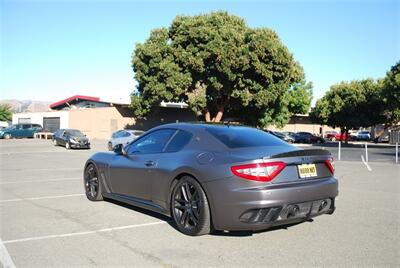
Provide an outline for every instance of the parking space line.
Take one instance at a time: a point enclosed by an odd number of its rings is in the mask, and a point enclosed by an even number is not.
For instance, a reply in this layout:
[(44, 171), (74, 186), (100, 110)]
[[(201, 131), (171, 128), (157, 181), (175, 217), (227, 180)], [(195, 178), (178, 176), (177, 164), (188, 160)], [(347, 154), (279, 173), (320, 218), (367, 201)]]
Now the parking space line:
[(52, 179), (34, 180), (30, 180), (12, 181), (0, 182), (0, 185), (12, 184), (27, 183), (45, 182), (52, 182), (61, 181), (78, 180), (83, 180), (80, 178), (76, 178), (76, 177), (74, 178), (62, 178)]
[(51, 235), (34, 237), (23, 238), (19, 239), (9, 240), (2, 242), (5, 244), (10, 244), (14, 243), (32, 241), (48, 239), (57, 238), (69, 237), (76, 236), (92, 234), (107, 232), (115, 231), (120, 230), (137, 228), (163, 224), (164, 224), (168, 223), (164, 221), (156, 221), (158, 222), (153, 222), (141, 224), (130, 225), (117, 227), (107, 228), (92, 231), (88, 231), (69, 233), (55, 235)]
[(0, 200), (0, 203), (12, 202), (25, 201), (37, 200), (48, 199), (64, 198), (69, 197), (83, 196), (86, 194), (70, 194), (68, 195), (49, 196), (44, 196), (40, 197), (24, 198), (12, 199), (4, 200)]
[(22, 169), (2, 169), (3, 173), (5, 171), (11, 171), (15, 172), (27, 171), (31, 172), (31, 171), (35, 172), (46, 171), (60, 171), (79, 170), (83, 170), (83, 168), (44, 168), (32, 169), (24, 168)]
[(361, 155), (362, 162), (363, 162), (366, 167), (367, 167), (368, 171), (372, 171), (371, 167), (369, 165), (365, 160), (363, 155)]
[(0, 263), (1, 263), (3, 267), (8, 268), (14, 268), (16, 267), (3, 242), (0, 237)]

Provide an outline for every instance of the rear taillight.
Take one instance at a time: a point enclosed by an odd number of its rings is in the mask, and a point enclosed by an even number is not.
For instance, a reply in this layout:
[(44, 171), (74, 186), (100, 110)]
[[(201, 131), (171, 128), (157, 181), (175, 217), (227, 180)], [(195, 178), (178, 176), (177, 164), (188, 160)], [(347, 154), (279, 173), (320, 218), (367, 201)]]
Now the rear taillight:
[(334, 170), (333, 159), (327, 159), (329, 160), (325, 160), (325, 163), (329, 170), (332, 174), (332, 175), (334, 174)]
[(271, 162), (267, 163), (247, 164), (243, 165), (233, 166), (231, 168), (232, 173), (239, 177), (246, 179), (265, 182), (268, 182), (272, 180), (285, 168), (286, 164), (283, 162)]

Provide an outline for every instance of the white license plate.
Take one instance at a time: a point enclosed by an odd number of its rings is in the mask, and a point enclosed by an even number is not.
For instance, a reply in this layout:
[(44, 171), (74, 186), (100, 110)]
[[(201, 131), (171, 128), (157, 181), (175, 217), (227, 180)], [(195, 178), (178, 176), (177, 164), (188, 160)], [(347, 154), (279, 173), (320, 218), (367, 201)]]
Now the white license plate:
[(317, 175), (316, 165), (314, 164), (302, 164), (297, 166), (298, 168), (300, 178), (305, 178), (316, 177)]

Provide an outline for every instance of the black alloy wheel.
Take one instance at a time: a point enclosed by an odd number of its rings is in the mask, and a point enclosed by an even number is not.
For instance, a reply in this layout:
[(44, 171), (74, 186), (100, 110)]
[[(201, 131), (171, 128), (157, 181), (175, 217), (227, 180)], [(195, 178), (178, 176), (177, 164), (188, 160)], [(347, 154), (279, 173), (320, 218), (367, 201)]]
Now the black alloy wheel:
[(102, 193), (102, 187), (98, 174), (96, 167), (92, 164), (89, 164), (86, 168), (84, 176), (84, 179), (85, 193), (88, 199), (92, 201), (98, 201), (103, 200)]
[(207, 198), (204, 191), (198, 182), (190, 176), (186, 176), (181, 179), (178, 182), (175, 186), (172, 195), (172, 201), (171, 205), (173, 218), (177, 227), (182, 233), (193, 236), (208, 234), (211, 230), (211, 217)]

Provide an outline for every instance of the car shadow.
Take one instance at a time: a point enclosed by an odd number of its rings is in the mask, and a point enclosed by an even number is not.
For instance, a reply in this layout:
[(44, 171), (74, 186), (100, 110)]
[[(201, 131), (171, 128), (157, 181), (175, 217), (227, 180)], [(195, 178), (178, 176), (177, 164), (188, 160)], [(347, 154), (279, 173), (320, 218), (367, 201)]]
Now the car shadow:
[(255, 235), (253, 234), (267, 233), (276, 231), (287, 230), (287, 229), (297, 225), (300, 224), (307, 222), (313, 222), (313, 219), (310, 219), (303, 222), (299, 222), (288, 224), (277, 226), (271, 227), (267, 229), (263, 230), (253, 231), (215, 231), (210, 234), (211, 235), (215, 236), (232, 237), (247, 237)]
[[(297, 222), (294, 223), (283, 225), (272, 227), (268, 229), (256, 231), (217, 231), (215, 230), (209, 234), (213, 236), (230, 237), (248, 237), (254, 235), (252, 234), (266, 233), (281, 230), (286, 230), (291, 227), (305, 222)], [(173, 220), (169, 217), (162, 214), (145, 209), (115, 200), (106, 198), (104, 200), (110, 203), (135, 211), (168, 223), (170, 226), (180, 233)], [(306, 222), (313, 222), (313, 218), (305, 221)]]

